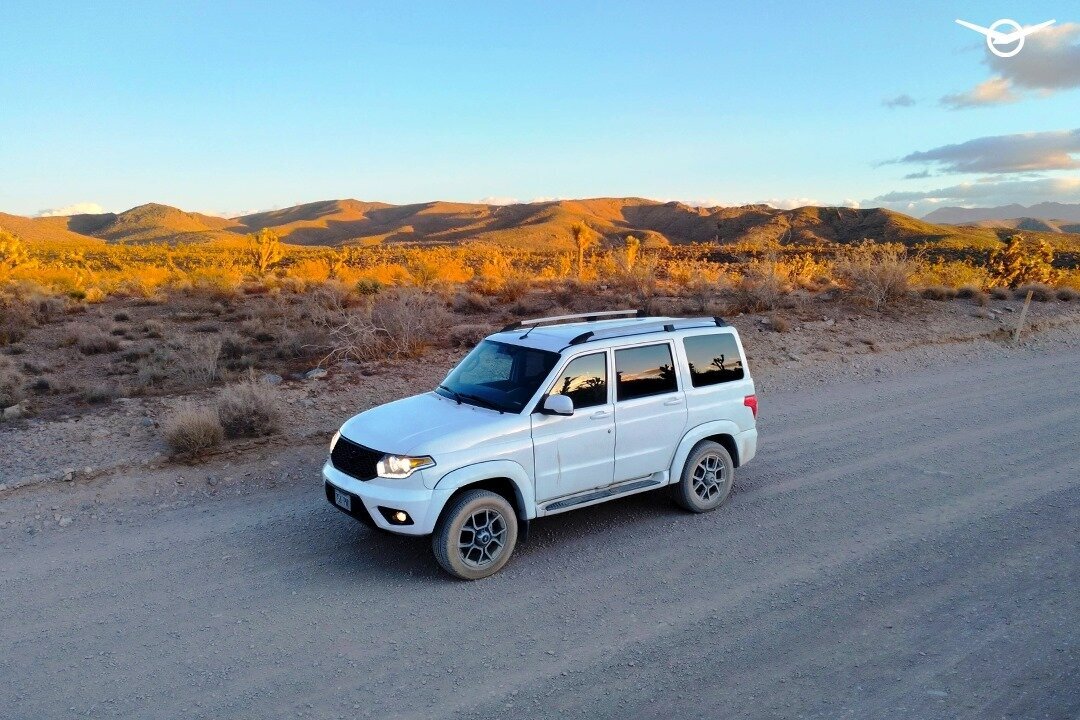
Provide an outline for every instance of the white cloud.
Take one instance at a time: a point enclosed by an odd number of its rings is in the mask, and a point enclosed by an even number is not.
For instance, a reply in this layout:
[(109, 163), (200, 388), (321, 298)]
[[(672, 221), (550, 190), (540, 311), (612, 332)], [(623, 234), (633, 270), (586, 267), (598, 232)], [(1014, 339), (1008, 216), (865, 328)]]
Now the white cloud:
[(1065, 23), (1040, 30), (1028, 36), (1022, 50), (1014, 57), (1002, 58), (988, 52), (986, 62), (994, 70), (1018, 87), (1051, 91), (1080, 86), (1080, 23)]
[[(983, 62), (998, 74), (967, 91), (944, 96), (941, 100), (942, 104), (953, 109), (960, 109), (1014, 102), (1025, 96), (1033, 95), (1040, 97), (1065, 89), (1080, 87), (1080, 23), (1064, 23), (1037, 31), (1028, 36), (1021, 51), (1015, 56), (1002, 58), (986, 50)], [(1028, 94), (1023, 91), (1037, 91)]]
[(961, 143), (942, 146), (925, 151), (915, 152), (892, 162), (907, 164), (919, 164), (933, 168), (939, 172), (959, 174), (968, 173), (1024, 173), (1074, 169), (1080, 167), (1080, 159), (1073, 156), (1080, 153), (1080, 127), (1079, 129), (981, 137)]
[(479, 199), (478, 203), (482, 204), (500, 206), (516, 204), (521, 202), (518, 198), (502, 196), (490, 196)]
[(1002, 77), (992, 77), (968, 91), (962, 93), (946, 95), (940, 99), (941, 104), (954, 110), (982, 106), (1013, 103), (1020, 99), (1012, 90), (1010, 81)]
[(759, 201), (754, 204), (766, 204), (775, 208), (783, 210), (788, 210), (806, 206), (820, 206), (825, 204), (820, 201), (812, 198), (800, 197), (792, 198), (772, 198)]
[(38, 217), (44, 217), (67, 216), (83, 214), (101, 214), (105, 212), (102, 206), (96, 203), (90, 202), (82, 202), (62, 207), (42, 210), (38, 213)]

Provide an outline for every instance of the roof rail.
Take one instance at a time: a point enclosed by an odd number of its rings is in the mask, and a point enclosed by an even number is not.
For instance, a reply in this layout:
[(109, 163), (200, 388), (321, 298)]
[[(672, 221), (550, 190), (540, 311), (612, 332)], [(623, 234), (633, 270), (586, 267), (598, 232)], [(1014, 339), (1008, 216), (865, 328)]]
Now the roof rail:
[(584, 332), (569, 340), (568, 347), (590, 341), (658, 332), (673, 332), (677, 330), (715, 326), (720, 327), (729, 325), (726, 321), (719, 317), (701, 317), (697, 318), (676, 318), (643, 324), (616, 327)]
[(501, 333), (527, 327), (534, 327), (545, 324), (556, 324), (566, 322), (577, 322), (581, 321), (592, 322), (604, 319), (612, 319), (623, 316), (640, 317), (646, 317), (644, 310), (639, 309), (635, 310), (625, 310), (603, 311), (545, 317), (516, 321), (502, 328)]

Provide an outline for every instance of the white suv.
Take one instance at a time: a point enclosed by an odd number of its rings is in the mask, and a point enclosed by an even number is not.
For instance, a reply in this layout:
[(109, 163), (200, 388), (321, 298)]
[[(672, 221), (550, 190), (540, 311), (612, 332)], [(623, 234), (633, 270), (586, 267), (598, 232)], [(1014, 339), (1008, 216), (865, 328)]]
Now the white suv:
[(434, 555), (443, 568), (461, 579), (480, 579), (503, 568), (533, 519), (667, 486), (680, 506), (698, 513), (718, 508), (731, 491), (734, 469), (752, 459), (757, 449), (757, 400), (738, 332), (719, 318), (647, 317), (637, 311), (611, 311), (516, 322), (480, 342), (435, 390), (375, 407), (348, 420), (334, 437), (323, 472), (325, 495), (332, 504), (357, 519), (384, 530), (407, 535), (432, 535)]

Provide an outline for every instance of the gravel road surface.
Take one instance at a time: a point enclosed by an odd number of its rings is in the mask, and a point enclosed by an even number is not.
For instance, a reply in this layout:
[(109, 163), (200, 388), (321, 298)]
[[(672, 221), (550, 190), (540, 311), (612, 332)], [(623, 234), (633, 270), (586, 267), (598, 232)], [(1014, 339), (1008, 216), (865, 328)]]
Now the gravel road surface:
[(419, 718), (572, 717), (595, 718), (1075, 718), (1080, 716), (1080, 349), (1074, 344), (1038, 352), (1015, 352), (976, 362), (952, 360), (796, 392), (781, 388), (762, 394), (761, 455), (738, 473), (735, 494), (721, 510), (700, 517), (680, 512), (655, 492), (541, 521), (504, 571), (477, 584), (451, 581), (437, 571), (426, 542), (378, 535), (326, 505), (317, 474), (320, 448), (303, 450), (311, 483), (288, 482), (161, 509), (138, 497), (98, 519), (40, 533), (9, 523), (0, 541), (0, 717), (9, 718)]

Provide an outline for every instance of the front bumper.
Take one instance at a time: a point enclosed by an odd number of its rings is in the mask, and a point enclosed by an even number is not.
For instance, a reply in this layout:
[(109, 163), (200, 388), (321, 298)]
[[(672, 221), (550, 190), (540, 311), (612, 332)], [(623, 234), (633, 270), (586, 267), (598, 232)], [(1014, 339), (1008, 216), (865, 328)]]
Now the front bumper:
[[(380, 480), (360, 481), (336, 469), (328, 460), (322, 470), (327, 500), (334, 505), (333, 488), (338, 488), (351, 494), (354, 498), (351, 516), (377, 528), (401, 535), (426, 535), (432, 532), (442, 506), (435, 499), (433, 491), (422, 486), (401, 486), (409, 480)], [(393, 525), (384, 517), (379, 507), (405, 511), (413, 521), (413, 525)], [(362, 504), (358, 508), (357, 501)]]

